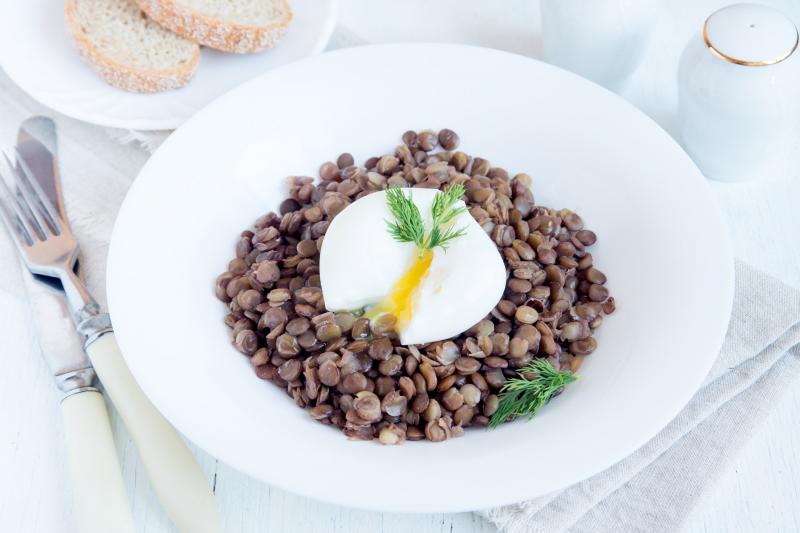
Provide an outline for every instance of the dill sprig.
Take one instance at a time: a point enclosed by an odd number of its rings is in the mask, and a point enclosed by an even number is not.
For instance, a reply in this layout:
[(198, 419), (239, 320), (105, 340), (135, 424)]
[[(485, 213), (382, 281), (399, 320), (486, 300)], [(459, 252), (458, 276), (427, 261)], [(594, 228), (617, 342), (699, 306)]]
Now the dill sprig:
[(531, 418), (559, 392), (568, 384), (578, 379), (571, 371), (557, 371), (547, 359), (536, 358), (518, 370), (519, 377), (509, 379), (500, 390), (498, 408), (491, 418), (489, 424), (489, 428), (495, 428), (504, 422), (508, 420), (523, 416)]
[(389, 232), (396, 241), (403, 242), (412, 242), (416, 244), (418, 248), (422, 249), (425, 236), (424, 224), (419, 210), (412, 200), (410, 193), (407, 198), (399, 188), (391, 188), (386, 190), (386, 195), (389, 208), (395, 219), (394, 223), (387, 221), (387, 227)]
[(456, 184), (451, 186), (443, 192), (436, 194), (431, 208), (432, 222), (432, 228), (428, 236), (426, 244), (426, 249), (432, 249), (438, 246), (445, 250), (451, 241), (462, 236), (467, 232), (465, 227), (457, 229), (447, 225), (452, 221), (467, 210), (465, 206), (458, 207), (454, 207), (455, 203), (464, 195), (465, 190), (462, 184)]
[(437, 193), (431, 206), (432, 228), (426, 235), (422, 217), (418, 209), (412, 200), (412, 192), (405, 194), (402, 188), (395, 188), (387, 189), (386, 194), (389, 208), (394, 217), (394, 221), (387, 221), (387, 229), (394, 239), (400, 242), (413, 242), (417, 247), (421, 256), (427, 251), (439, 247), (446, 250), (450, 242), (466, 234), (466, 227), (456, 228), (449, 224), (467, 210), (465, 206), (454, 207), (465, 191), (462, 184), (451, 185), (447, 190)]

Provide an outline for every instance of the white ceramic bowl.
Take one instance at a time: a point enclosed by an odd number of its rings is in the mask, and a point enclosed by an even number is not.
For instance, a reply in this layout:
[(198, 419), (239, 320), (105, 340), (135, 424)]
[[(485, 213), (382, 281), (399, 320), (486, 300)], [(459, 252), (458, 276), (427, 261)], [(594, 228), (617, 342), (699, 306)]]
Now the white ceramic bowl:
[[(110, 309), (122, 350), (137, 380), (163, 414), (194, 442), (237, 469), (287, 490), (348, 506), (382, 510), (420, 512), (473, 510), (526, 499), (569, 485), (610, 466), (646, 442), (679, 412), (705, 377), (723, 340), (732, 302), (733, 266), (728, 235), (705, 180), (677, 144), (649, 119), (615, 95), (579, 77), (531, 59), (493, 50), (451, 45), (406, 44), (354, 48), (323, 55), (283, 67), (239, 87), (204, 109), (169, 137), (143, 169), (124, 202), (113, 234), (108, 273)], [(278, 388), (257, 378), (246, 358), (231, 348), (229, 331), (222, 321), (226, 307), (214, 298), (212, 283), (233, 256), (237, 235), (286, 197), (286, 175), (315, 173), (321, 163), (349, 150), (358, 161), (393, 150), (404, 130), (450, 127), (461, 135), (461, 149), (516, 172), (529, 172), (539, 204), (576, 209), (600, 238), (593, 251), (596, 263), (607, 275), (619, 308), (598, 333), (599, 347), (581, 369), (581, 379), (531, 421), (510, 423), (496, 430), (470, 429), (464, 437), (440, 443), (410, 442), (395, 448), (347, 440), (340, 432), (315, 422)]]

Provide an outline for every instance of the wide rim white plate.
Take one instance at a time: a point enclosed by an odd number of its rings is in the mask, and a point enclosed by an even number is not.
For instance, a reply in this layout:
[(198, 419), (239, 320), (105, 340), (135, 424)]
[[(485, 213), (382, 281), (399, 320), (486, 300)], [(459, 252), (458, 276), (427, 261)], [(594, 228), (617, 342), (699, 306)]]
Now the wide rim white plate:
[[(451, 45), (402, 44), (363, 47), (328, 53), (275, 70), (221, 97), (178, 129), (146, 164), (124, 202), (114, 229), (108, 268), (109, 303), (120, 345), (137, 380), (163, 414), (193, 441), (232, 467), (287, 490), (348, 506), (391, 511), (424, 512), (464, 511), (510, 503), (553, 491), (605, 469), (645, 443), (677, 414), (700, 385), (722, 345), (732, 304), (733, 260), (726, 229), (705, 179), (677, 144), (657, 125), (619, 97), (572, 74), (531, 59), (488, 49)], [(232, 256), (237, 235), (286, 196), (286, 175), (314, 175), (320, 163), (348, 150), (359, 160), (394, 149), (404, 129), (453, 127), (462, 137), (461, 148), (515, 172), (528, 171), (539, 204), (574, 208), (600, 237), (593, 254), (619, 306), (599, 333), (599, 348), (582, 366), (581, 379), (530, 422), (520, 421), (493, 431), (473, 429), (462, 438), (440, 443), (417, 442), (398, 447), (349, 441), (337, 431), (315, 422), (277, 387), (256, 378), (248, 360), (233, 349), (223, 322), (224, 307), (213, 295), (212, 284)]]
[(130, 93), (110, 86), (96, 74), (90, 65), (80, 58), (66, 24), (63, 0), (7, 0), (2, 2), (2, 15), (0, 19), (0, 65), (14, 82), (39, 102), (63, 114), (88, 122), (106, 126), (139, 130), (174, 129), (215, 98), (241, 83), (273, 68), (320, 53), (326, 46), (335, 25), (338, 0), (290, 0), (294, 17), (285, 36), (276, 48), (261, 53), (245, 55), (229, 54), (203, 48), (200, 64), (193, 80), (183, 89), (154, 94)]

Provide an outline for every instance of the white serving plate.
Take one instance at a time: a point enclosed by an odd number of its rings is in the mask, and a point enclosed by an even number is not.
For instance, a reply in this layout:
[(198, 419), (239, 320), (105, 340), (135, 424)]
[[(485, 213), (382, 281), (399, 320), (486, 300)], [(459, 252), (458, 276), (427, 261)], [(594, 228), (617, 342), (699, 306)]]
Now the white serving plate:
[(138, 130), (174, 129), (215, 98), (243, 82), (271, 69), (321, 52), (327, 44), (335, 24), (338, 0), (290, 0), (294, 17), (285, 36), (276, 48), (261, 53), (245, 55), (228, 54), (203, 47), (199, 68), (193, 80), (184, 88), (155, 94), (130, 93), (110, 86), (79, 55), (67, 26), (64, 11), (65, 0), (0, 0), (0, 64), (12, 80), (35, 99), (58, 112), (84, 121), (106, 126)]
[[(651, 120), (615, 95), (572, 74), (527, 58), (493, 50), (453, 45), (407, 44), (362, 47), (329, 53), (280, 68), (247, 83), (212, 103), (176, 131), (147, 163), (128, 194), (116, 222), (109, 259), (109, 303), (120, 345), (135, 376), (157, 407), (190, 439), (229, 465), (269, 483), (300, 494), (348, 506), (388, 511), (435, 512), (474, 510), (527, 499), (564, 487), (609, 467), (649, 440), (681, 410), (701, 383), (721, 347), (733, 300), (733, 261), (728, 234), (705, 179), (678, 145)], [(519, 421), (494, 430), (472, 429), (464, 437), (440, 443), (415, 442), (396, 447), (347, 440), (340, 432), (315, 422), (276, 387), (257, 378), (246, 358), (233, 349), (223, 318), (225, 307), (213, 296), (213, 281), (233, 256), (237, 234), (286, 197), (286, 175), (314, 175), (321, 163), (349, 150), (358, 162), (393, 149), (404, 130), (450, 127), (461, 135), (461, 148), (515, 172), (529, 172), (538, 204), (574, 208), (600, 237), (593, 251), (598, 267), (606, 272), (619, 308), (598, 333), (599, 347), (580, 370), (581, 378), (530, 422)]]

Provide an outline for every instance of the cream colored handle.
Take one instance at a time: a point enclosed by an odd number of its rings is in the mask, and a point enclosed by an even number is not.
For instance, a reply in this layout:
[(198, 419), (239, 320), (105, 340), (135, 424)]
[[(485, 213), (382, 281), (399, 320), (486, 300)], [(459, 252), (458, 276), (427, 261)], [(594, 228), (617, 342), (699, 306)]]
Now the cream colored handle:
[(123, 359), (113, 333), (107, 333), (90, 344), (86, 349), (97, 374), (131, 434), (154, 489), (168, 515), (182, 533), (218, 533), (222, 532), (221, 519), (206, 477), (184, 442), (177, 432), (155, 408), (138, 386)]
[(80, 533), (135, 533), (128, 498), (125, 490), (106, 407), (102, 395), (94, 389), (67, 396), (61, 403), (67, 444), (68, 460), (74, 495), (74, 502)]

